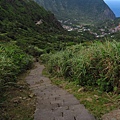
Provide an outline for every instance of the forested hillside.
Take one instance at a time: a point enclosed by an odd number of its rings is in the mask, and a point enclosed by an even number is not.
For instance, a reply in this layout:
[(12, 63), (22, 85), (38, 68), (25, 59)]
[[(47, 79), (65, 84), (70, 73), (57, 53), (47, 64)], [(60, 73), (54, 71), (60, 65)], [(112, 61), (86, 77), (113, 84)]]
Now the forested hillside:
[(16, 0), (1, 0), (0, 3), (0, 10), (1, 8), (0, 17), (0, 27), (1, 25), (0, 32), (0, 37), (3, 39), (12, 39), (14, 40), (19, 39), (20, 36), (26, 36), (24, 37), (32, 36), (37, 33), (43, 34), (45, 31), (45, 33), (54, 32), (58, 32), (61, 30), (63, 30), (60, 24), (56, 19), (52, 13), (48, 12), (41, 7), (36, 4), (38, 3), (36, 3), (31, 0), (27, 1), (21, 0), (22, 1)]
[[(49, 49), (59, 49), (59, 47), (63, 44), (60, 44), (60, 41), (65, 41), (63, 42), (69, 41), (73, 42), (73, 35), (64, 34), (66, 33), (59, 22), (57, 20), (52, 13), (47, 11), (42, 7), (41, 8), (38, 4), (31, 0), (27, 1), (21, 0), (22, 1), (16, 0), (1, 0), (0, 3), (0, 10), (1, 8), (0, 17), (0, 27), (1, 25), (0, 32), (0, 36), (1, 40), (8, 41), (12, 40), (17, 41), (17, 45), (21, 46), (27, 53), (28, 51), (28, 46), (29, 46), (29, 51), (31, 48), (34, 49), (34, 46), (40, 47), (42, 49), (46, 49), (46, 51), (49, 51)], [(87, 39), (82, 36), (81, 35), (81, 39)], [(31, 46), (28, 45), (33, 45)], [(54, 46), (55, 48), (52, 47)], [(27, 49), (26, 47), (27, 45)]]
[(67, 20), (65, 21), (69, 20), (72, 21), (76, 22), (75, 21), (82, 24), (89, 24), (93, 23), (92, 24), (96, 23), (100, 21), (103, 21), (107, 19), (114, 19), (115, 17), (114, 13), (111, 10), (105, 3), (103, 0), (91, 0), (93, 1), (89, 0), (53, 0), (55, 1), (51, 0), (34, 0), (48, 10), (52, 11), (56, 16), (58, 19), (63, 20)]

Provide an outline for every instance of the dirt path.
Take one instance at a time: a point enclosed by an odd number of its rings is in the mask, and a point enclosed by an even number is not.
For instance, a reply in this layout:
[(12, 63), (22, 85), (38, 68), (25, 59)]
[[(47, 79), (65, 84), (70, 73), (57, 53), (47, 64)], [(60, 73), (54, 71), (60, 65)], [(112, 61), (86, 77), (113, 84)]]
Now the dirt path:
[(51, 83), (50, 79), (46, 77), (42, 76), (42, 72), (44, 68), (44, 66), (39, 64), (40, 63), (35, 63), (35, 67), (26, 78), (28, 84), (30, 84), (30, 87), (31, 89), (37, 97), (36, 111), (35, 112), (34, 116), (34, 120), (95, 120), (95, 118), (90, 114), (89, 113), (82, 104), (80, 104), (78, 100), (71, 94), (70, 94), (64, 90), (52, 84)]

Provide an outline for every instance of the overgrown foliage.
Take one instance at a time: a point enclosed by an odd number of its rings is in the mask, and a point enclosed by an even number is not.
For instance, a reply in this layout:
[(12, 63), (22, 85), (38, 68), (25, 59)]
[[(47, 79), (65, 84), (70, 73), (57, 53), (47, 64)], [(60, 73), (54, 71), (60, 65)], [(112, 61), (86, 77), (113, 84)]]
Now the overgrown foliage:
[[(102, 91), (107, 91), (107, 92), (111, 91), (120, 92), (120, 80), (119, 82), (120, 77), (119, 74), (120, 76), (119, 70), (120, 72), (120, 43), (118, 42), (95, 42), (90, 44), (81, 44), (70, 47), (69, 46), (66, 50), (58, 52), (54, 54), (47, 55), (47, 56), (43, 56), (43, 60), (44, 58), (48, 61), (46, 61), (49, 72), (53, 74), (54, 75), (61, 76), (67, 78), (72, 81), (76, 81), (76, 83), (81, 85), (84, 86), (98, 86), (98, 88)], [(48, 59), (46, 59), (47, 57), (48, 56)]]
[[(0, 46), (0, 97), (1, 99), (4, 92), (6, 86), (7, 88), (9, 85), (9, 84), (13, 83), (13, 85), (16, 81), (16, 77), (22, 72), (23, 72), (31, 66), (33, 58), (22, 51), (18, 46), (11, 42), (12, 43), (1, 43)], [(0, 102), (2, 102), (1, 100)]]

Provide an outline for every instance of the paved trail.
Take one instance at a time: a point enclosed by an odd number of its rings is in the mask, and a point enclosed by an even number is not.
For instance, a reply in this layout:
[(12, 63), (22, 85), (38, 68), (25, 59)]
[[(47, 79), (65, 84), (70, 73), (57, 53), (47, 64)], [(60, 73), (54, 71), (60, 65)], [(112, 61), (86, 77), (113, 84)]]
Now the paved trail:
[(27, 81), (30, 85), (31, 90), (32, 90), (37, 97), (36, 111), (35, 112), (34, 116), (34, 120), (95, 120), (95, 118), (90, 114), (89, 113), (82, 104), (80, 104), (78, 100), (71, 94), (70, 94), (64, 90), (55, 85), (51, 84), (51, 82), (49, 78), (45, 77), (42, 75), (42, 71), (44, 68), (44, 66), (39, 64), (40, 63), (35, 63), (35, 67), (26, 78)]

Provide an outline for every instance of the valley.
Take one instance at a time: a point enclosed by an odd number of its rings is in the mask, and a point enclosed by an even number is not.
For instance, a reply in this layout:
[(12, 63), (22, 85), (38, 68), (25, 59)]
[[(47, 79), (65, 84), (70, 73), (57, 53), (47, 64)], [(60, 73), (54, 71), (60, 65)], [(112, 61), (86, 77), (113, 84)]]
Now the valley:
[[(103, 24), (100, 28), (100, 25), (96, 26), (98, 25), (92, 25), (94, 26), (88, 25), (82, 25), (74, 24), (70, 22), (67, 21), (63, 22), (60, 21), (64, 29), (68, 30), (66, 31), (71, 31), (82, 32), (87, 31), (91, 34), (95, 35), (95, 37), (99, 38), (100, 37), (104, 37), (109, 35), (110, 37), (110, 34), (112, 38), (112, 34), (115, 33), (119, 32), (120, 30), (120, 20), (115, 26), (115, 23), (111, 21), (112, 25), (112, 29), (109, 25), (104, 26), (105, 23), (103, 23)], [(106, 21), (106, 25), (107, 23), (109, 21)]]

